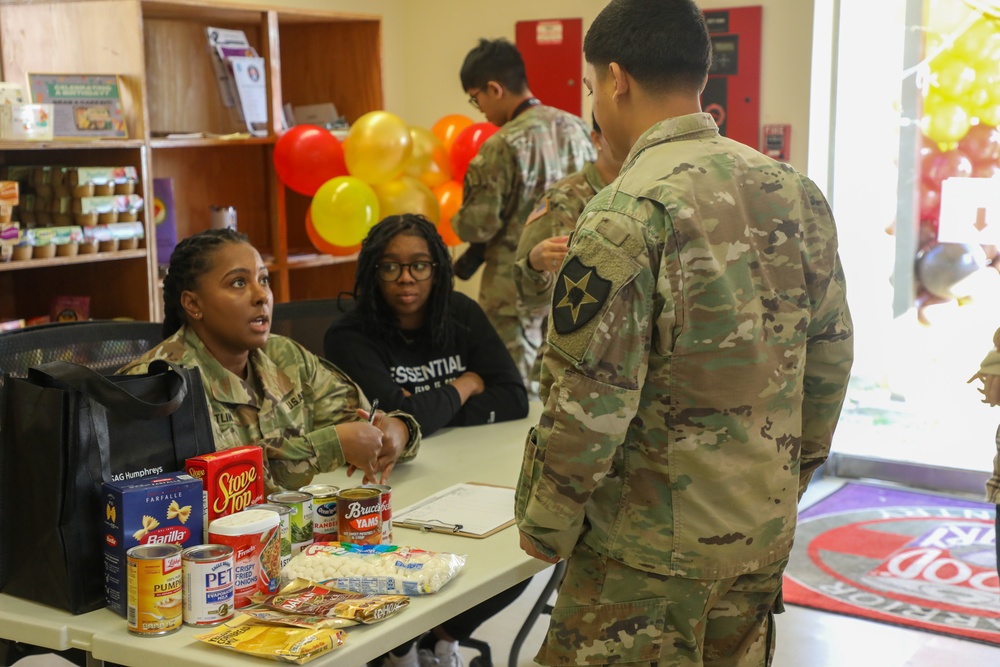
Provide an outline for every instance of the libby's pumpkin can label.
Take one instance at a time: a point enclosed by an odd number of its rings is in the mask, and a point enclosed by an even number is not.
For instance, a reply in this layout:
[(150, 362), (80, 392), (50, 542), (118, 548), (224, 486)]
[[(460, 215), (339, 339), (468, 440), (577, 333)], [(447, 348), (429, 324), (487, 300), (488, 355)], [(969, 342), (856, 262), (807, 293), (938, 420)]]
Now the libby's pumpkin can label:
[(382, 526), (381, 491), (376, 488), (362, 486), (344, 489), (337, 495), (338, 531), (338, 541), (347, 543), (377, 545), (382, 544)]
[(127, 551), (127, 603), (126, 618), (129, 632), (140, 636), (158, 636), (176, 632), (182, 625), (183, 604), (182, 593), (182, 546), (175, 544), (146, 544), (133, 547)]

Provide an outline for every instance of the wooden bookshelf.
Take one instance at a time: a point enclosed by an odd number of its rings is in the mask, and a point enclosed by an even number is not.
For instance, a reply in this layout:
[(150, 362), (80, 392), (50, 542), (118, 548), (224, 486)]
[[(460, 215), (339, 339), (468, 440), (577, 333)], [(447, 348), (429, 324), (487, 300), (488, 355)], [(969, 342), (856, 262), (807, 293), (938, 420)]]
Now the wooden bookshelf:
[[(152, 220), (154, 178), (172, 178), (178, 239), (209, 227), (210, 205), (235, 206), (239, 228), (270, 261), (276, 301), (329, 297), (352, 287), (355, 259), (316, 254), (303, 228), (308, 199), (283, 187), (273, 171), (273, 147), (281, 131), (281, 106), (333, 102), (349, 122), (382, 106), (381, 16), (251, 4), (214, 5), (183, 0), (62, 0), (22, 2), (0, 2), (0, 73), (5, 81), (25, 81), (27, 73), (120, 74), (129, 140), (0, 143), (0, 168), (19, 165), (135, 166), (141, 175), (137, 191), (144, 199), (145, 248), (130, 251), (0, 264), (0, 319), (31, 317), (47, 312), (52, 294), (90, 294), (92, 317), (162, 318), (158, 265), (167, 261), (156, 256), (155, 224)], [(267, 66), (269, 136), (231, 139), (214, 138), (244, 131), (232, 109), (224, 107), (211, 65), (205, 30), (208, 26), (243, 30)], [(207, 138), (165, 138), (167, 134), (204, 134)]]

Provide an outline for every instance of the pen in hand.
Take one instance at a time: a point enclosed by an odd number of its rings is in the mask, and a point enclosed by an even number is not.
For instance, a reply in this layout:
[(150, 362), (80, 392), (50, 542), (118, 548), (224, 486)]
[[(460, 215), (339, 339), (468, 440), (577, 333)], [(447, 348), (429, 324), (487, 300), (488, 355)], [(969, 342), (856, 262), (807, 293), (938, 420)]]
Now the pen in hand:
[(368, 421), (369, 424), (373, 424), (376, 416), (376, 411), (379, 403), (379, 399), (375, 398), (372, 403), (371, 406)]

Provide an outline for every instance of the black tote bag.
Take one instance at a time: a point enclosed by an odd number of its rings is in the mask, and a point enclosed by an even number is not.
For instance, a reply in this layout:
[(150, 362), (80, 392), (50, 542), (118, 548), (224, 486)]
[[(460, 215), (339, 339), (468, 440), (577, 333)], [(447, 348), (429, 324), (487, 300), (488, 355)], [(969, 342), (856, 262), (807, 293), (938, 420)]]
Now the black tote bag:
[(75, 363), (57, 361), (31, 368), (26, 379), (6, 376), (0, 403), (0, 588), (4, 593), (61, 608), (79, 614), (105, 606), (101, 483), (183, 470), (186, 458), (215, 451), (208, 405), (199, 371), (159, 360), (152, 362), (146, 375), (105, 376)]

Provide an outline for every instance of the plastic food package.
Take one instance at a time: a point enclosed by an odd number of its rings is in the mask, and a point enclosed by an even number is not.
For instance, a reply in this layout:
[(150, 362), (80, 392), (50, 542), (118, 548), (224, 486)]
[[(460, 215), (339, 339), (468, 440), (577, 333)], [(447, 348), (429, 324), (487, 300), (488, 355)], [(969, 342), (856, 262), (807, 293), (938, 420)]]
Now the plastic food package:
[(283, 613), (342, 618), (366, 624), (382, 621), (403, 611), (409, 604), (410, 597), (403, 595), (369, 594), (340, 590), (329, 586), (317, 584), (302, 577), (293, 581), (276, 594), (260, 596), (256, 599), (260, 604)]
[(286, 584), (298, 578), (305, 578), (335, 588), (369, 594), (421, 595), (435, 593), (458, 573), (465, 564), (466, 556), (428, 551), (393, 545), (364, 545), (335, 542), (312, 544), (293, 558), (281, 571), (282, 583)]
[(195, 635), (196, 639), (207, 643), (243, 653), (285, 662), (301, 664), (339, 647), (343, 644), (345, 636), (344, 630), (330, 629), (311, 629), (262, 624), (248, 615), (239, 614), (233, 619), (205, 634)]

